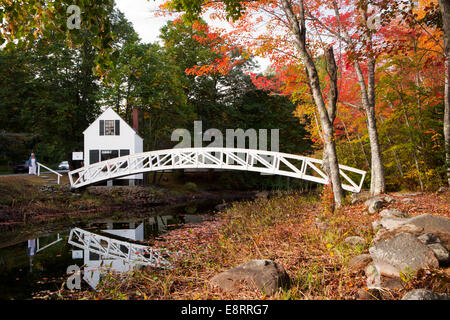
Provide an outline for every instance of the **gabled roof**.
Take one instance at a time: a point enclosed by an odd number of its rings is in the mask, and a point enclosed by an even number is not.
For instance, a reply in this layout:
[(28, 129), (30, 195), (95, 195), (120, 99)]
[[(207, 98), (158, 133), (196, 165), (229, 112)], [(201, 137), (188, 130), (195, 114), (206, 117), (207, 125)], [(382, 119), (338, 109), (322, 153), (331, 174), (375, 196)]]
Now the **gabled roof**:
[(143, 140), (143, 139), (136, 131), (136, 130), (127, 123), (112, 107), (109, 107), (106, 109), (83, 131), (83, 134), (85, 134), (85, 133), (98, 119), (100, 117), (110, 109), (124, 124), (134, 131), (137, 136)]

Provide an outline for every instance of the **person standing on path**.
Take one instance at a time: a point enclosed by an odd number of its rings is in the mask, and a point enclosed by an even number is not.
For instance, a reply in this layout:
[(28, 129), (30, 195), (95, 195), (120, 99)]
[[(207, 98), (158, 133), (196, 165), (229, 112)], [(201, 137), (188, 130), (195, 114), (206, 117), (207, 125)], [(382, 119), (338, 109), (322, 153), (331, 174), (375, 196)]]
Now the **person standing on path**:
[(31, 153), (31, 155), (28, 161), (29, 174), (32, 175), (30, 174), (36, 175), (37, 165), (37, 160), (34, 153)]

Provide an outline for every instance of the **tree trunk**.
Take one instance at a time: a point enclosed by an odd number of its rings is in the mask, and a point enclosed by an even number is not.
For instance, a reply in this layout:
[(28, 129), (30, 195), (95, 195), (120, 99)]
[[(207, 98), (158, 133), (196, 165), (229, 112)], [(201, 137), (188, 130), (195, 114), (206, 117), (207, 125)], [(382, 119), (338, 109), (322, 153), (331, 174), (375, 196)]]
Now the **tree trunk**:
[(447, 181), (450, 187), (450, 0), (439, 0), (442, 17), (444, 34), (444, 44), (445, 66), (445, 82), (444, 105), (445, 108), (444, 113), (444, 129), (445, 149), (447, 177)]
[(352, 145), (348, 130), (347, 129), (345, 122), (341, 119), (341, 121), (343, 125), (345, 132), (346, 136), (350, 149), (353, 159), (355, 167), (356, 166), (358, 166), (358, 164), (354, 150), (353, 145)]
[(359, 134), (358, 130), (356, 130), (357, 137), (361, 147), (362, 152), (364, 156), (366, 167), (369, 168), (370, 166), (366, 151), (365, 152), (365, 148), (361, 138)]
[(371, 195), (378, 195), (385, 192), (385, 177), (381, 151), (378, 134), (375, 111), (375, 67), (376, 61), (374, 58), (370, 58), (368, 62), (368, 78), (367, 85), (359, 62), (355, 61), (355, 68), (361, 92), (361, 100), (365, 110), (367, 118), (367, 125), (371, 151)]
[[(335, 114), (332, 104), (336, 104), (337, 98), (337, 91), (330, 89), (330, 102), (327, 110), (322, 93), (318, 73), (314, 61), (309, 52), (306, 46), (306, 23), (303, 0), (299, 0), (299, 15), (300, 19), (295, 15), (290, 4), (287, 0), (282, 0), (282, 6), (290, 25), (291, 30), (294, 34), (295, 38), (295, 47), (299, 52), (301, 61), (306, 67), (309, 80), (309, 85), (312, 92), (313, 98), (318, 111), (324, 139), (324, 153), (326, 157), (325, 164), (329, 173), (330, 181), (332, 185), (335, 201), (338, 207), (341, 205), (344, 198), (344, 192), (342, 188), (333, 129), (333, 118)], [(332, 71), (330, 69), (330, 82), (333, 87)], [(327, 52), (327, 61), (332, 53), (329, 49)]]

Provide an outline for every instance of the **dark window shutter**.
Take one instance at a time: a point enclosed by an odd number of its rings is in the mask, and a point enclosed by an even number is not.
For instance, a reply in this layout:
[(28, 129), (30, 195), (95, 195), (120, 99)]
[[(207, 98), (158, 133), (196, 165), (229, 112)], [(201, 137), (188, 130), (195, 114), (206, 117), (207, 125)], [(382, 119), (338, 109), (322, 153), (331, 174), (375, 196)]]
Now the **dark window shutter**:
[(99, 130), (100, 136), (103, 136), (105, 131), (104, 128), (105, 130), (105, 122), (104, 120), (100, 120), (99, 125), (100, 125), (100, 129)]
[(120, 120), (115, 120), (115, 135), (120, 135)]
[(90, 150), (89, 153), (89, 160), (90, 164), (93, 164), (99, 162), (99, 150)]

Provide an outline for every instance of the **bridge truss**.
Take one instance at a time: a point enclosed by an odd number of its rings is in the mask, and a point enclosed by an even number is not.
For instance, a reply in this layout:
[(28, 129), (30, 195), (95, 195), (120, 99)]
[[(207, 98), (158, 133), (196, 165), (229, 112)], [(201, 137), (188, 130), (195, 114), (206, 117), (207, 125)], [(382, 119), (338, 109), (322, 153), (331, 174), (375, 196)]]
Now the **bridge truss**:
[[(189, 148), (187, 149), (173, 149), (153, 151), (115, 158), (89, 165), (79, 169), (69, 172), (69, 177), (72, 188), (78, 188), (105, 181), (136, 174), (148, 172), (181, 169), (205, 169), (250, 171), (273, 175), (278, 175), (301, 179), (327, 185), (330, 180), (322, 168), (323, 160), (297, 155), (275, 152), (251, 149), (219, 148)], [(342, 165), (339, 165), (343, 190), (359, 193), (361, 189), (366, 175), (365, 171)]]

